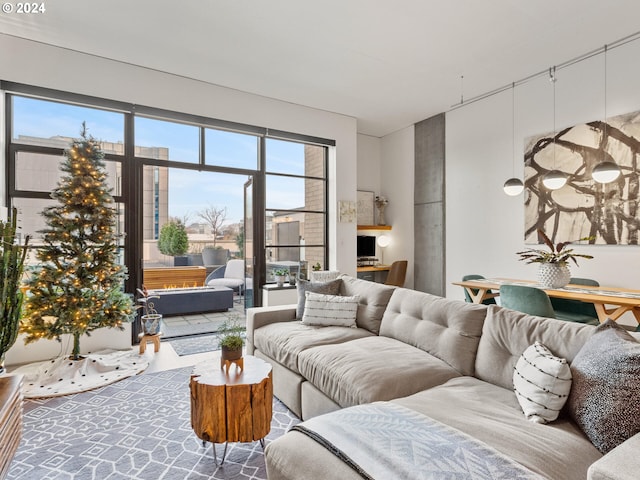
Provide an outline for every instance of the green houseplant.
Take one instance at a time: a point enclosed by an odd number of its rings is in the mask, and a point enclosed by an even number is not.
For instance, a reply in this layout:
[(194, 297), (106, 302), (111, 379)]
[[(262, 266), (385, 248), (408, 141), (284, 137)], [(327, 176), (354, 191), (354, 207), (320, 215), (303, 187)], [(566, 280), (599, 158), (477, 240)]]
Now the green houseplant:
[(277, 286), (282, 287), (284, 284), (286, 277), (289, 273), (290, 272), (286, 269), (276, 269), (273, 274), (275, 278)]
[(221, 355), (222, 361), (229, 360), (237, 360), (242, 358), (242, 352), (244, 344), (244, 339), (246, 330), (245, 326), (241, 324), (239, 317), (235, 316), (226, 320), (217, 332), (218, 342), (221, 349)]
[(6, 353), (15, 342), (18, 334), (20, 317), (21, 317), (24, 294), (20, 286), (28, 246), (29, 236), (25, 236), (24, 245), (16, 244), (17, 210), (14, 206), (10, 211), (7, 221), (0, 221), (0, 257), (2, 264), (0, 276), (0, 374), (4, 372), (4, 358)]
[(162, 254), (174, 257), (174, 265), (186, 265), (188, 261), (185, 255), (188, 250), (189, 243), (186, 228), (182, 222), (174, 219), (173, 219), (163, 225), (160, 231), (157, 245), (159, 250)]
[(568, 247), (573, 243), (579, 241), (590, 241), (595, 237), (585, 237), (574, 241), (560, 242), (555, 245), (541, 229), (537, 230), (539, 237), (548, 248), (548, 250), (530, 248), (515, 253), (520, 256), (519, 260), (524, 261), (528, 264), (539, 263), (538, 278), (539, 283), (546, 287), (553, 288), (559, 288), (565, 286), (570, 281), (570, 272), (568, 266), (570, 260), (578, 266), (577, 258), (592, 259), (592, 255), (576, 253), (573, 248)]

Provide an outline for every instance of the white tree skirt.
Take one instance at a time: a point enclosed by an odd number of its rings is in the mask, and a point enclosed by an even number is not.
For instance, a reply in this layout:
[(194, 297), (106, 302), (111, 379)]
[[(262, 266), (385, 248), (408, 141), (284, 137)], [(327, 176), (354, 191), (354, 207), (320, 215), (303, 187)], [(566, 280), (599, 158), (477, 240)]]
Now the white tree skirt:
[(75, 361), (71, 360), (67, 357), (59, 357), (55, 359), (21, 366), (11, 372), (24, 375), (22, 391), (25, 398), (36, 398), (62, 396), (82, 392), (104, 386), (137, 374), (145, 370), (149, 364), (149, 358), (146, 354), (140, 355), (137, 350), (126, 350), (128, 351), (105, 350), (90, 354), (83, 355), (83, 359)]

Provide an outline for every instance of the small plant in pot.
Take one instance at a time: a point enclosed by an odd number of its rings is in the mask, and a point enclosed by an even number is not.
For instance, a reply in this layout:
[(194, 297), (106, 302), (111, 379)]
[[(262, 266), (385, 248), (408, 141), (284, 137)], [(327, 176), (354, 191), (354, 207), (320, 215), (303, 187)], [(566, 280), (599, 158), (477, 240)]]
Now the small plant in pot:
[(544, 250), (531, 248), (515, 253), (520, 256), (519, 260), (524, 261), (528, 264), (535, 263), (539, 263), (540, 267), (538, 271), (538, 280), (541, 285), (551, 288), (560, 288), (569, 283), (570, 277), (570, 272), (568, 266), (569, 259), (578, 266), (577, 258), (592, 259), (591, 255), (575, 253), (573, 248), (569, 248), (569, 245), (578, 241), (591, 241), (595, 237), (585, 237), (577, 240), (565, 242), (560, 242), (556, 246), (540, 228), (537, 233), (549, 250)]
[(156, 294), (151, 294), (143, 284), (142, 288), (137, 289), (139, 296), (136, 301), (140, 304), (136, 308), (142, 309), (143, 313), (141, 316), (141, 322), (144, 335), (157, 335), (160, 331), (162, 319), (162, 315), (157, 312), (154, 307), (153, 299), (161, 298)]
[(286, 269), (276, 269), (273, 273), (278, 287), (282, 287), (283, 286), (287, 276), (290, 272)]
[(241, 323), (239, 317), (235, 316), (226, 320), (217, 332), (218, 342), (221, 349), (221, 366), (223, 367), (233, 361), (237, 363), (242, 369), (242, 363), (237, 361), (243, 358), (243, 349), (245, 338), (246, 330), (245, 326)]

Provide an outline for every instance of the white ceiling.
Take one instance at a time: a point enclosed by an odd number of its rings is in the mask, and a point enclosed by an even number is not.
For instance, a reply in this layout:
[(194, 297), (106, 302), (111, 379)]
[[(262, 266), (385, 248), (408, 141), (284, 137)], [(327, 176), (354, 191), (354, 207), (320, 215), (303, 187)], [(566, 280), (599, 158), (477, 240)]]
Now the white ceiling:
[(382, 136), (449, 109), (462, 97), (469, 98), (505, 85), (615, 41), (640, 30), (640, 1), (636, 0), (406, 0), (134, 0), (44, 0), (45, 14), (0, 14), (0, 33), (21, 37), (319, 109), (357, 117), (359, 133)]

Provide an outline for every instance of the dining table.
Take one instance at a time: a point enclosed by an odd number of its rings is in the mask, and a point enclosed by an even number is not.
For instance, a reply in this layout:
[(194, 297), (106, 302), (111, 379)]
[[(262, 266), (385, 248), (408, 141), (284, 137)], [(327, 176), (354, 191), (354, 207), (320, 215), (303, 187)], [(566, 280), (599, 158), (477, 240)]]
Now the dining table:
[(545, 291), (549, 297), (576, 300), (593, 304), (598, 315), (598, 320), (602, 323), (609, 319), (616, 321), (627, 312), (631, 312), (640, 325), (640, 290), (602, 286), (598, 287), (572, 284), (557, 288), (549, 288), (534, 281), (504, 278), (485, 278), (481, 279), (451, 282), (455, 285), (463, 287), (468, 293), (474, 303), (480, 303), (489, 298), (498, 297), (500, 286), (506, 284), (536, 287)]

